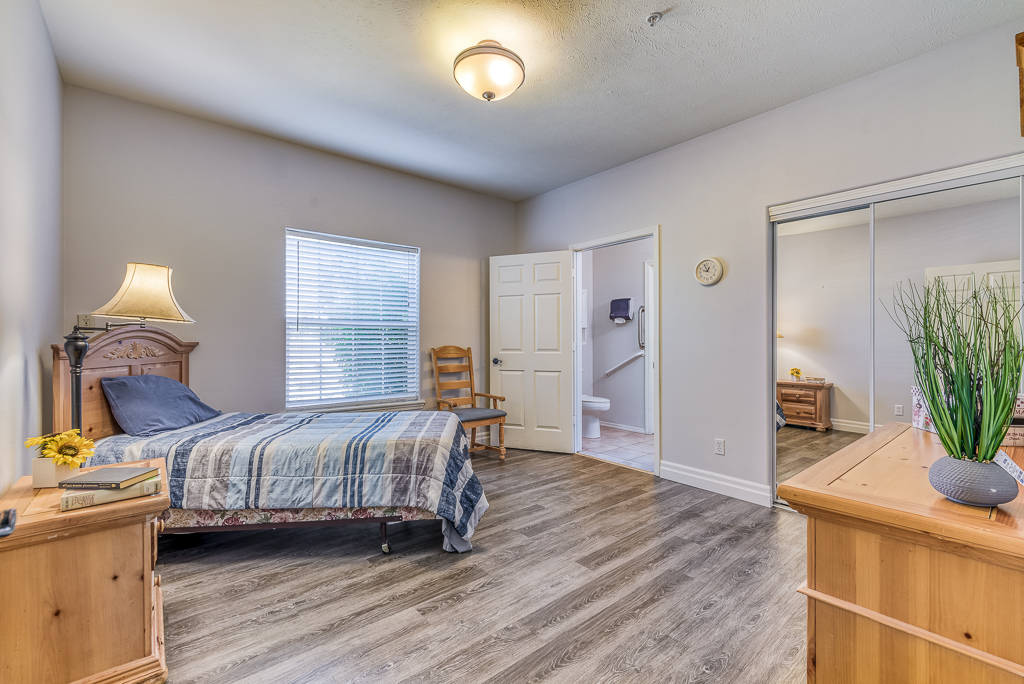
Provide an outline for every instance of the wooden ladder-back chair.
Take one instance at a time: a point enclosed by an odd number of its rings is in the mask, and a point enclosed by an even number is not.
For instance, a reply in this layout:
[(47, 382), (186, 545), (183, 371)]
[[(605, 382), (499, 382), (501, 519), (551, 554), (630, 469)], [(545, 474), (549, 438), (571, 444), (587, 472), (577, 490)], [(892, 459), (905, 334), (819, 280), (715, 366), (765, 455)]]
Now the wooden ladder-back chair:
[[(472, 350), (455, 346), (444, 346), (431, 349), (436, 399), (438, 410), (450, 410), (458, 416), (464, 428), (471, 431), (469, 452), (487, 449), (498, 452), (500, 461), (505, 459), (504, 434), (504, 426), (507, 415), (505, 411), (498, 409), (498, 401), (504, 401), (505, 397), (475, 391)], [(476, 428), (498, 424), (499, 446), (476, 443)], [(477, 398), (491, 399), (491, 408), (480, 408), (476, 406)], [(440, 359), (464, 361), (452, 363), (438, 364)], [(460, 392), (455, 396), (444, 396), (444, 392)], [(441, 375), (458, 378), (442, 380)], [(462, 394), (462, 390), (468, 390), (468, 394)]]

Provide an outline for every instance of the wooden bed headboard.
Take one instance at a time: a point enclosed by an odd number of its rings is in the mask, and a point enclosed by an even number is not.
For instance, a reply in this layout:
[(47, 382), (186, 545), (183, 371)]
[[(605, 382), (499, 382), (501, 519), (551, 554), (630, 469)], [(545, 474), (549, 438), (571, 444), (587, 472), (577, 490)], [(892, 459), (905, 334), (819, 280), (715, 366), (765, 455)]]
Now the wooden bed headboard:
[[(152, 327), (127, 326), (98, 334), (90, 338), (88, 352), (83, 363), (82, 386), (82, 435), (90, 439), (98, 439), (123, 432), (114, 419), (100, 384), (100, 378), (149, 374), (162, 375), (189, 385), (189, 354), (199, 343), (182, 341), (167, 331)], [(71, 429), (71, 388), (69, 362), (62, 345), (53, 344), (51, 348), (53, 352), (53, 432), (61, 432)]]

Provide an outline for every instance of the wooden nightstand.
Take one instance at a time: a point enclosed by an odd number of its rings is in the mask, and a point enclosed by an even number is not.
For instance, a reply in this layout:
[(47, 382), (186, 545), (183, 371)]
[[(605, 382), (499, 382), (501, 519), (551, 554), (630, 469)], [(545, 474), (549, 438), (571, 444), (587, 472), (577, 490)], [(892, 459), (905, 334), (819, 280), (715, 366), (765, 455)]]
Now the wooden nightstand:
[(821, 432), (832, 427), (830, 416), (830, 393), (833, 383), (822, 384), (801, 382), (777, 381), (777, 399), (785, 414), (787, 425), (812, 427)]
[(0, 541), (0, 681), (13, 683), (64, 684), (164, 683), (167, 674), (164, 656), (162, 593), (154, 569), (157, 555), (158, 515), (170, 506), (163, 460), (130, 463), (160, 467), (164, 486), (159, 494), (61, 513), (58, 506), (62, 489), (31, 489), (31, 477), (23, 477), (0, 501), (0, 509), (17, 508), (17, 522), (14, 532)]

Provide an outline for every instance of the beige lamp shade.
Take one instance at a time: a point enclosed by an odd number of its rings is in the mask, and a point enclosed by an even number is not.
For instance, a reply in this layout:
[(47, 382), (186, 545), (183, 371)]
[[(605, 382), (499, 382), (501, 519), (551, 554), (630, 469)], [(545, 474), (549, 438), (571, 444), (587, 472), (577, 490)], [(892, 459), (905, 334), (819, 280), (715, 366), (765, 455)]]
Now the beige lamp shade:
[(171, 277), (172, 269), (168, 267), (141, 263), (128, 263), (125, 279), (119, 290), (107, 304), (91, 313), (94, 315), (117, 318), (137, 318), (149, 320), (191, 323), (195, 321), (183, 311), (176, 301), (171, 286)]
[(777, 329), (777, 332), (776, 337), (779, 338), (784, 338), (784, 337)]
[(503, 99), (519, 88), (525, 80), (525, 68), (522, 59), (514, 52), (501, 46), (497, 41), (484, 40), (460, 53), (455, 59), (454, 68), (454, 78), (464, 90), (475, 98), (487, 101), (494, 101)]

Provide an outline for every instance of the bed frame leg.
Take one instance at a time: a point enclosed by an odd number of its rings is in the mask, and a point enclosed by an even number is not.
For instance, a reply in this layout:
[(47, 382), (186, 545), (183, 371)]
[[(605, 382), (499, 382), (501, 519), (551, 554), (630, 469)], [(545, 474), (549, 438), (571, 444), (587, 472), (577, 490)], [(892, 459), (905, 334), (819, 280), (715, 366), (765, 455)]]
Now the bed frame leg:
[(380, 532), (382, 539), (382, 543), (381, 547), (384, 554), (389, 554), (391, 549), (387, 539), (387, 522), (380, 522)]

